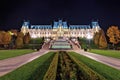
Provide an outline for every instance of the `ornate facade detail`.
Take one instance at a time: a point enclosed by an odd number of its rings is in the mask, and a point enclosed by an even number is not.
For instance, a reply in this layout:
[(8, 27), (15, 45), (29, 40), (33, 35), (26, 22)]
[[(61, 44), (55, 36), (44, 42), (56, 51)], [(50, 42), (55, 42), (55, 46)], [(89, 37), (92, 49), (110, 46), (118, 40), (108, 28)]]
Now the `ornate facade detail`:
[(95, 32), (98, 32), (100, 28), (100, 27), (97, 21), (94, 21), (90, 24), (92, 25), (68, 25), (66, 21), (58, 20), (59, 21), (55, 21), (54, 20), (53, 25), (30, 25), (30, 22), (28, 21), (24, 21), (23, 26), (22, 24), (21, 32), (25, 33), (24, 34), (29, 32), (31, 37), (32, 38), (36, 38), (43, 37), (47, 38), (45, 37), (55, 38), (55, 39), (59, 37), (63, 37), (67, 38), (72, 37), (85, 37), (87, 38), (89, 36), (93, 37)]

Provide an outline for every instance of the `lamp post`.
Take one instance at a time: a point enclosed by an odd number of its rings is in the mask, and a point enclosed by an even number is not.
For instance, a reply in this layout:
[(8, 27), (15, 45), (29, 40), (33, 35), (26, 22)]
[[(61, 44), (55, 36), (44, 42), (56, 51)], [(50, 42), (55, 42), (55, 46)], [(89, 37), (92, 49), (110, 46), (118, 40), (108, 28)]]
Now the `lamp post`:
[(90, 51), (90, 42), (93, 37), (89, 34), (91, 33), (88, 33), (87, 37), (88, 41), (88, 47)]
[(33, 49), (35, 49), (35, 38), (38, 36), (34, 35), (32, 36), (33, 40)]

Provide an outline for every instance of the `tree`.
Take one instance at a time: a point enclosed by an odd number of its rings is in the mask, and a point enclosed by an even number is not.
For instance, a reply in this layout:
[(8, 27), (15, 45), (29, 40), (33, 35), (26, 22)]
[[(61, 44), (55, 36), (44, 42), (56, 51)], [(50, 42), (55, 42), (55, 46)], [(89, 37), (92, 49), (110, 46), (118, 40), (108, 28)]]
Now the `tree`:
[(23, 40), (24, 40), (24, 43), (27, 44), (30, 42), (30, 34), (28, 33), (26, 33)]
[(97, 45), (99, 44), (100, 32), (96, 32), (93, 38), (94, 44)]
[(2, 31), (0, 31), (0, 44), (2, 44), (2, 42), (3, 38), (2, 40), (3, 36)]
[(114, 45), (119, 43), (120, 41), (120, 32), (118, 28), (118, 26), (112, 26), (108, 28), (107, 31), (107, 35), (109, 38), (109, 43), (110, 41), (113, 45), (114, 48)]
[(25, 35), (21, 32), (18, 32), (17, 35), (17, 37), (19, 37), (23, 38), (24, 36)]
[(87, 48), (86, 39), (87, 38), (82, 38), (78, 37), (79, 44), (80, 44), (82, 49), (83, 49)]
[(107, 46), (107, 41), (103, 30), (102, 29), (98, 31), (100, 32), (96, 32), (93, 38), (94, 44), (98, 46), (100, 48), (106, 48)]
[(5, 32), (3, 38), (3, 43), (4, 45), (8, 45), (11, 41), (11, 34), (10, 36), (9, 32)]
[(17, 36), (18, 30), (14, 29), (11, 29), (10, 32), (14, 34), (13, 35)]
[(21, 37), (17, 37), (16, 42), (16, 47), (19, 48), (23, 47), (23, 39)]
[(10, 45), (11, 40), (11, 36), (9, 32), (1, 31), (0, 32), (0, 44), (4, 46), (5, 48), (8, 47), (9, 43)]
[(13, 34), (12, 37), (11, 41), (9, 45), (9, 48), (15, 48), (15, 44), (16, 42), (17, 36)]
[(99, 43), (99, 48), (106, 48), (107, 46), (107, 41), (103, 30), (101, 28), (100, 32)]
[(0, 44), (3, 45), (3, 37), (5, 33), (5, 31), (0, 31)]
[(17, 48), (19, 48), (23, 47), (23, 40), (24, 34), (22, 32), (18, 32), (17, 34), (17, 38), (15, 42)]

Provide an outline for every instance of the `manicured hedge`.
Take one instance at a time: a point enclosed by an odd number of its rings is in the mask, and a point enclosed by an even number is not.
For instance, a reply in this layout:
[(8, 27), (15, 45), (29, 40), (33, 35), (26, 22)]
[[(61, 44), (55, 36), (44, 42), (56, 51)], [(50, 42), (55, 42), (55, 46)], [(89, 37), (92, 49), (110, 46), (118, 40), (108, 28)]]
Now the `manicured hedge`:
[(85, 77), (87, 76), (83, 74), (83, 73), (77, 64), (74, 62), (73, 61), (67, 54), (68, 53), (64, 51), (60, 51), (59, 54), (59, 59), (58, 64), (57, 75), (56, 80), (89, 80)]
[(93, 60), (84, 56), (81, 55), (74, 52), (69, 52), (69, 54), (73, 56), (77, 59), (85, 64), (90, 68), (96, 72), (103, 76), (108, 80), (120, 80), (120, 70), (118, 70), (116, 69), (101, 63)]
[(43, 80), (55, 80), (56, 78), (57, 69), (58, 59), (58, 53), (56, 53), (49, 67), (49, 68), (46, 73)]
[(84, 74), (85, 76), (86, 74), (87, 79), (92, 80), (107, 80), (105, 78), (96, 72), (94, 71), (83, 63), (79, 60), (75, 58), (75, 57), (70, 54), (68, 54), (74, 62), (78, 65), (80, 69)]
[(30, 40), (30, 44), (39, 44), (44, 43), (44, 39), (42, 38), (33, 38)]

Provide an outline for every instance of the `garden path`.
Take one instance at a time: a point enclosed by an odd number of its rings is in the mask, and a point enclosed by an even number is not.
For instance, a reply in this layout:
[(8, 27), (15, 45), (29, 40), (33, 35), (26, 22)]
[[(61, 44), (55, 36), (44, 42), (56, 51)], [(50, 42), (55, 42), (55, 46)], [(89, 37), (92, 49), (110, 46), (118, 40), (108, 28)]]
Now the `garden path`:
[(83, 50), (78, 50), (74, 51), (76, 52), (87, 57), (102, 63), (112, 67), (120, 70), (120, 59), (109, 57), (101, 55), (88, 52), (87, 52)]
[(2, 60), (0, 60), (0, 76), (2, 76), (18, 68), (18, 67), (22, 67), (21, 66), (28, 63), (29, 62), (30, 62), (35, 59), (43, 55), (44, 54), (48, 53), (49, 52), (48, 48), (49, 44), (44, 44), (43, 48), (40, 50), (39, 51), (28, 54), (27, 54), (20, 56), (15, 57)]
[(109, 57), (97, 54), (96, 54), (89, 52), (83, 50), (77, 47), (77, 45), (75, 45), (71, 40), (72, 47), (73, 45), (73, 50), (71, 51), (73, 51), (87, 57), (99, 62), (100, 62), (107, 65), (120, 70), (120, 59)]

